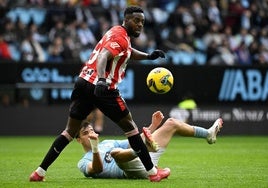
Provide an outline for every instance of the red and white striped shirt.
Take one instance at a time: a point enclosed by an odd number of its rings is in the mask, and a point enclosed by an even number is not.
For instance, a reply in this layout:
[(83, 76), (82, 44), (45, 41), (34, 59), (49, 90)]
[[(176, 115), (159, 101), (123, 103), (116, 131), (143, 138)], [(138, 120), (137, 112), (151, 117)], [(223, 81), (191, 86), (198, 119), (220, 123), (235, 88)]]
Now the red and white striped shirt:
[(114, 26), (108, 31), (106, 33), (98, 43), (92, 53), (89, 59), (85, 64), (80, 73), (79, 77), (80, 77), (94, 84), (98, 81), (97, 68), (96, 69), (97, 63), (97, 58), (102, 49), (105, 48), (111, 52), (113, 56), (112, 60), (107, 62), (106, 73), (106, 80), (110, 85), (110, 89), (116, 89), (118, 84), (124, 78), (127, 65), (127, 61), (129, 60), (131, 53), (131, 45), (130, 38), (127, 34), (126, 30), (121, 26)]

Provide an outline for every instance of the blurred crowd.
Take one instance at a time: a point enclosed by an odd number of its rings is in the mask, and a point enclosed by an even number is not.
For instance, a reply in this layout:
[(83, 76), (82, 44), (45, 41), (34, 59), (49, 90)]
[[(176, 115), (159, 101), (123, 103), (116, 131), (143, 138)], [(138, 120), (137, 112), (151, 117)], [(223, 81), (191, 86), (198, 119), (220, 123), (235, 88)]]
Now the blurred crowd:
[(146, 18), (145, 27), (139, 38), (133, 39), (132, 46), (148, 53), (155, 49), (163, 49), (167, 55), (167, 60), (143, 61), (139, 63), (150, 64), (201, 65), (263, 65), (268, 64), (268, 0), (0, 0), (0, 60), (20, 62), (20, 61), (41, 63), (50, 62), (61, 63), (76, 62), (81, 63), (86, 61), (96, 43), (111, 26), (121, 24), (123, 18), (122, 13), (126, 6), (135, 4), (142, 7)]

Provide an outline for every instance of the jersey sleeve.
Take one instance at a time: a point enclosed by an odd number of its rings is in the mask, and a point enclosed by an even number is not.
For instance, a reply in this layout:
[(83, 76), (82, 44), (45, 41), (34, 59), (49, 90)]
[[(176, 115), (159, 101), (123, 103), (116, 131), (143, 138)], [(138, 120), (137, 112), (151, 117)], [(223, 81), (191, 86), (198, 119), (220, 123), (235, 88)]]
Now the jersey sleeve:
[(79, 167), (80, 172), (81, 172), (83, 173), (85, 177), (90, 177), (88, 172), (88, 168), (87, 167), (90, 162), (92, 162), (92, 157), (90, 157), (90, 155), (92, 156), (92, 153), (89, 153), (85, 154), (85, 155), (82, 159), (81, 158), (77, 165), (78, 169)]
[(115, 35), (111, 37), (109, 41), (108, 39), (106, 43), (104, 46), (104, 48), (105, 48), (111, 52), (113, 56), (115, 56), (119, 54), (123, 51), (126, 51), (128, 48), (128, 43), (126, 39), (123, 36)]
[(126, 140), (116, 140), (115, 144), (114, 142), (114, 147), (116, 148), (120, 148), (125, 149), (129, 148), (129, 144), (128, 140), (124, 139)]

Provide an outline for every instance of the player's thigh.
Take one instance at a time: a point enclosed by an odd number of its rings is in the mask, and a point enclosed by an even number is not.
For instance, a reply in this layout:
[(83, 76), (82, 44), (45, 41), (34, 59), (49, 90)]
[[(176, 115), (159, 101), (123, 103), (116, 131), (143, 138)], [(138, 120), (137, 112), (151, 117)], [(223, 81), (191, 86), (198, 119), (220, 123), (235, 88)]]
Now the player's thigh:
[(176, 132), (172, 126), (166, 126), (164, 125), (162, 126), (155, 131), (154, 131), (152, 135), (154, 140), (158, 143), (159, 146), (164, 148), (167, 147), (167, 146), (175, 132)]
[(148, 174), (144, 167), (139, 158), (136, 158), (128, 162), (121, 163), (117, 163), (119, 167), (123, 170), (127, 178), (132, 179), (146, 179), (148, 176)]
[[(97, 98), (96, 105), (96, 107), (100, 109), (102, 112), (104, 114), (114, 122), (118, 124), (122, 119), (126, 118), (129, 114), (129, 110), (127, 106), (127, 105), (122, 97), (118, 96), (119, 97), (109, 97)], [(133, 119), (131, 118), (130, 118), (131, 120)]]
[(72, 101), (72, 102), (70, 106), (69, 112), (69, 116), (75, 119), (82, 120), (86, 119), (89, 114), (95, 109), (94, 105), (91, 105), (93, 104), (86, 102), (88, 101), (79, 100), (76, 100)]
[(156, 152), (150, 152), (151, 159), (154, 165), (154, 166), (158, 166), (158, 163), (161, 156), (164, 152), (165, 151), (165, 147), (160, 147), (160, 149)]
[(69, 110), (69, 114), (71, 118), (82, 120), (86, 118), (90, 113), (92, 111), (96, 108), (94, 104), (95, 98), (94, 100), (95, 97), (93, 93), (94, 91), (94, 86), (86, 81), (80, 78), (76, 81), (71, 97), (71, 102), (72, 100)]

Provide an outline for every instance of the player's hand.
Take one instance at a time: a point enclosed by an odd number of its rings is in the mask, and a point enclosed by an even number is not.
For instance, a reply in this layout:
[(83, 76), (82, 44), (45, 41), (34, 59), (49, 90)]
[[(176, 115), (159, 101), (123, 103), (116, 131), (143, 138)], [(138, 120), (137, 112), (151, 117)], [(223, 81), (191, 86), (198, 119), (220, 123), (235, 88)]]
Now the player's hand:
[(98, 145), (99, 141), (98, 137), (99, 135), (93, 131), (93, 133), (92, 131), (89, 135), (89, 139), (91, 146), (92, 152), (94, 153), (98, 153)]
[(109, 92), (108, 87), (108, 83), (107, 83), (105, 78), (99, 78), (99, 80), (98, 80), (94, 90), (94, 94), (98, 97), (107, 97)]
[(152, 53), (147, 56), (149, 58), (147, 59), (154, 60), (160, 57), (163, 58), (165, 58), (165, 53), (161, 50), (154, 50)]
[(100, 135), (95, 132), (93, 130), (90, 134), (89, 132), (89, 138), (95, 140), (99, 141), (98, 140), (98, 136)]

